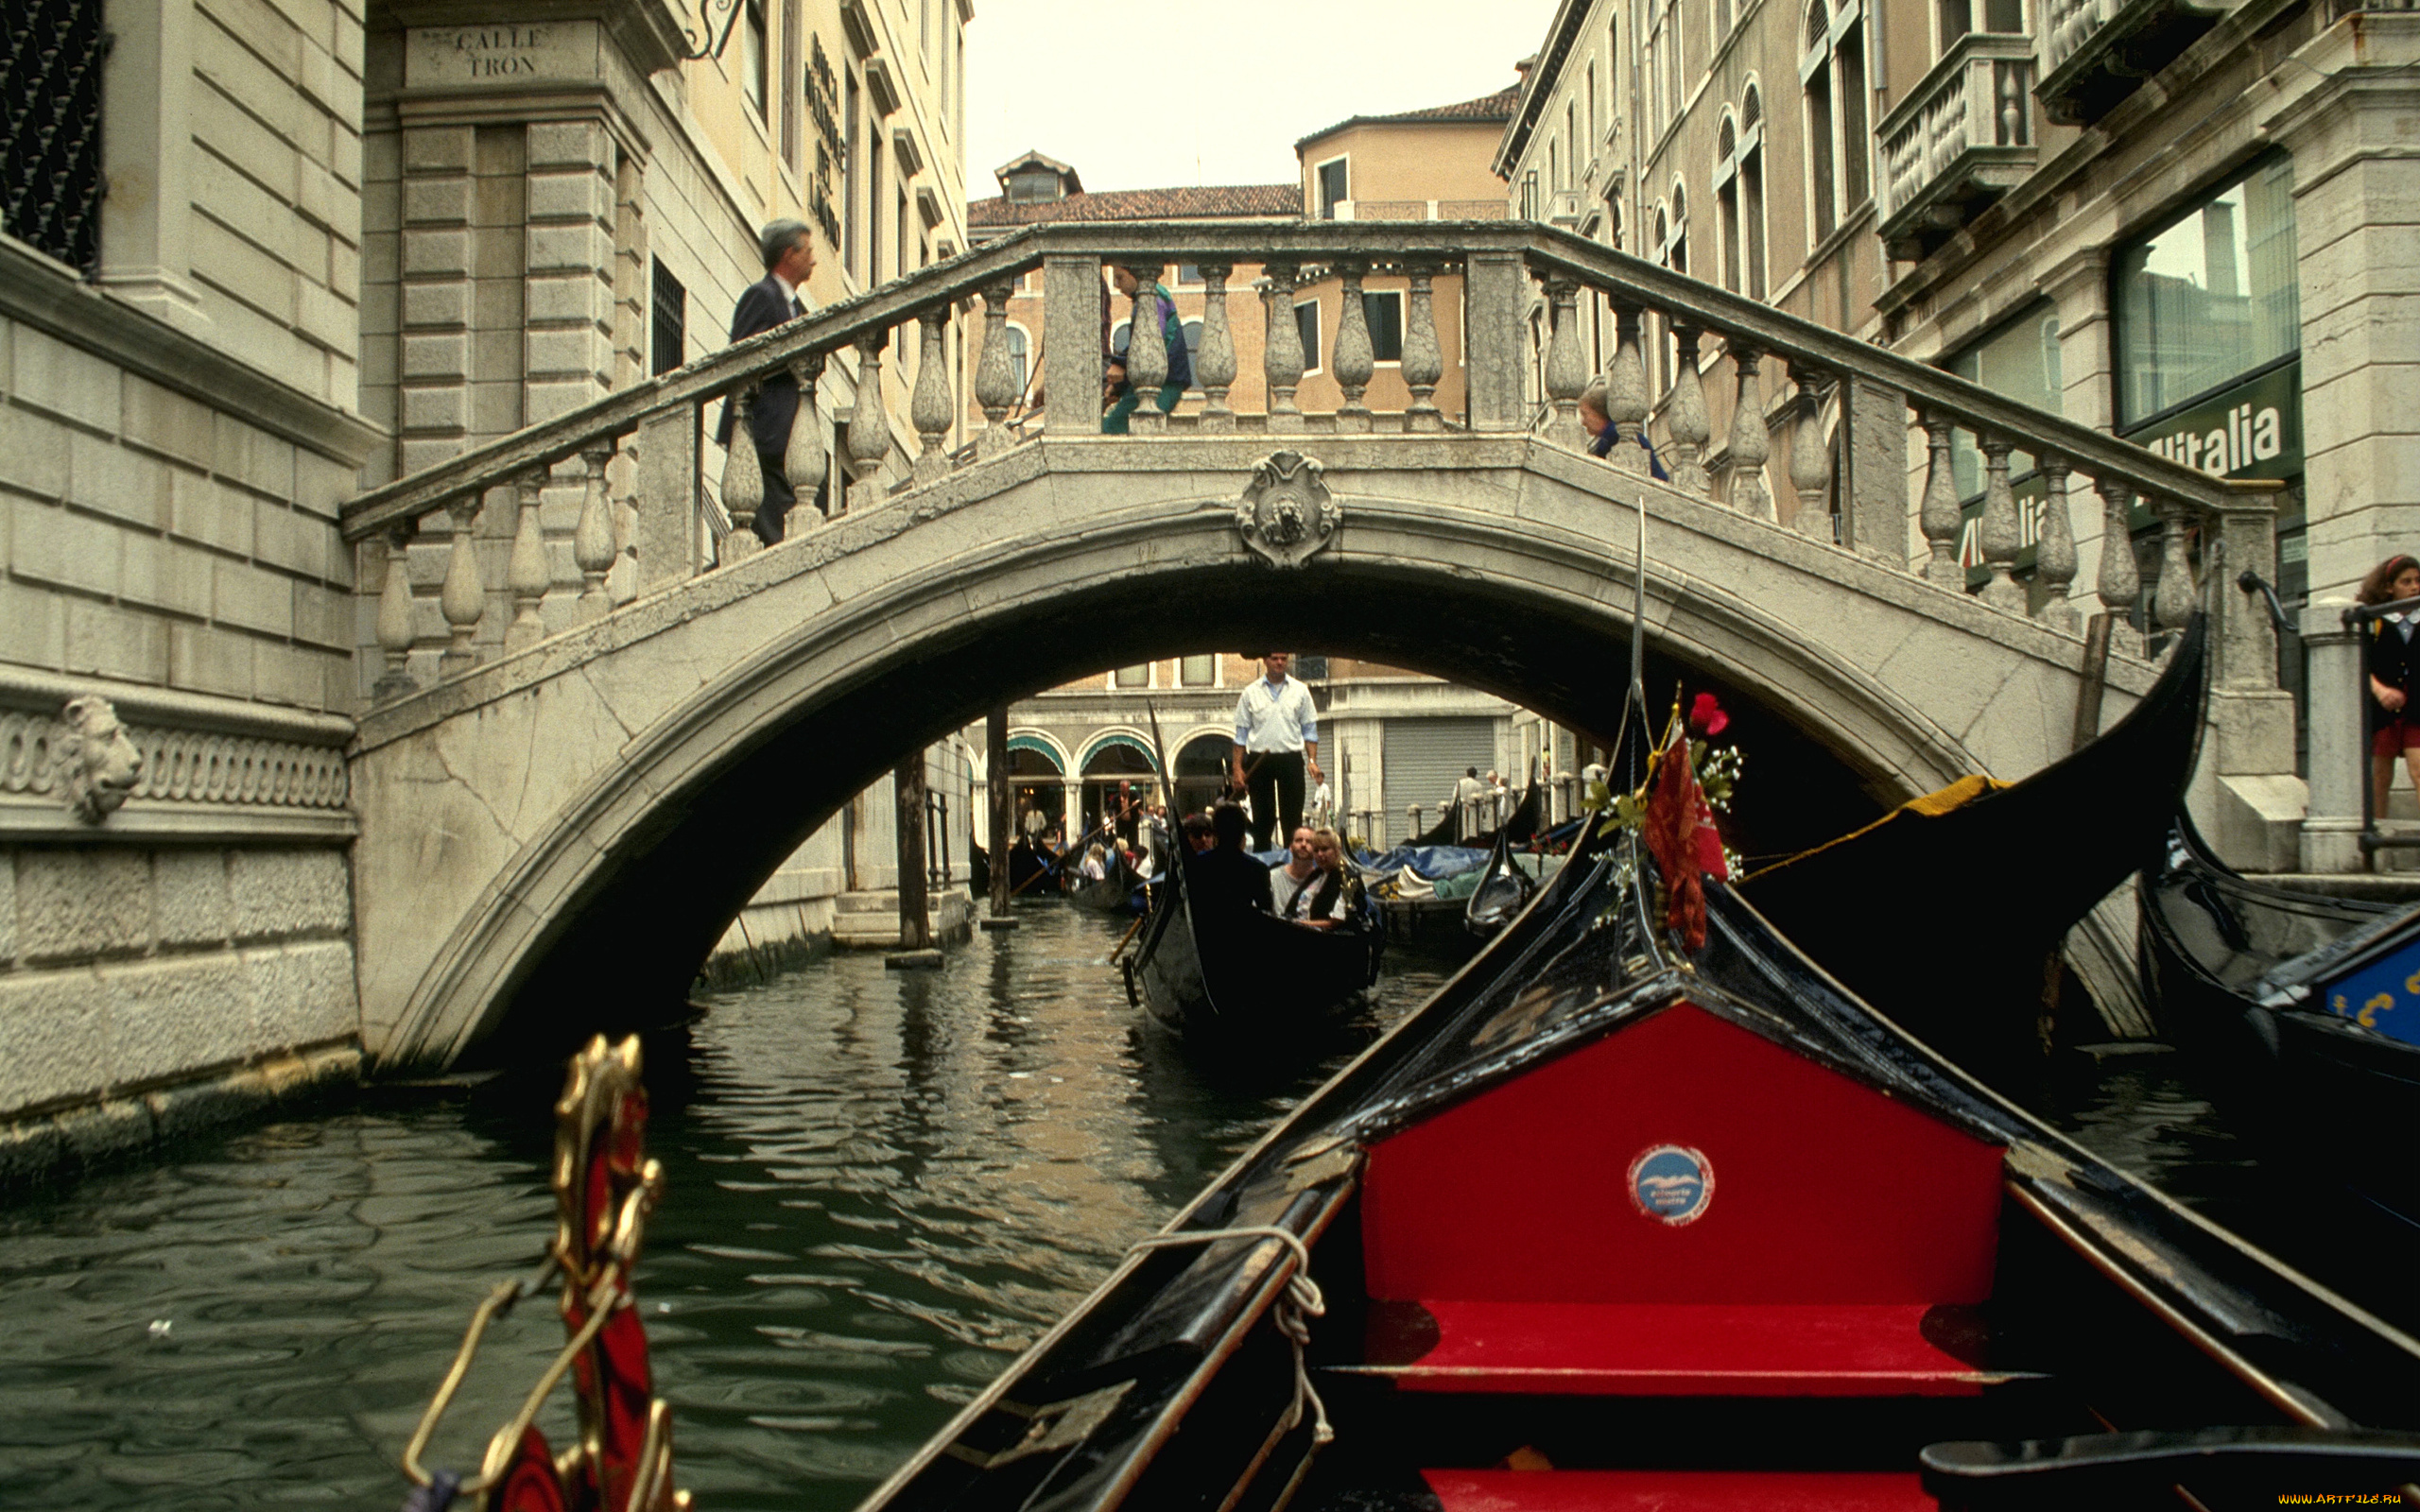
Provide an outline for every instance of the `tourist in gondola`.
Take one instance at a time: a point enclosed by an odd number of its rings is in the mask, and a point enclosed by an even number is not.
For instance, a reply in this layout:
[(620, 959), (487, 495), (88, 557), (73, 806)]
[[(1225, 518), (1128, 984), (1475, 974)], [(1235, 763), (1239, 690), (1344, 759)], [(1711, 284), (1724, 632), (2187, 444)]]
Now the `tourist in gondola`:
[(1281, 905), (1281, 915), (1314, 928), (1331, 928), (1352, 917), (1355, 885), (1344, 870), (1342, 839), (1333, 828), (1319, 825), (1310, 831), (1314, 874), (1288, 905)]
[[(2420, 682), (2420, 610), (2386, 614), (2370, 623), (2365, 660), (2369, 691), (2374, 816), (2385, 816), (2397, 755), (2402, 758), (2412, 776), (2415, 788), (2420, 788), (2420, 711), (2411, 707), (2412, 695)], [(2360, 604), (2376, 605), (2420, 597), (2420, 561), (2408, 555), (2393, 555), (2366, 576), (2357, 594)]]
[(1299, 917), (1291, 907), (1316, 878), (1317, 869), (1313, 850), (1314, 829), (1307, 825), (1298, 825), (1289, 833), (1288, 860), (1270, 868), (1272, 910), (1282, 918)]
[(1244, 688), (1236, 706), (1231, 768), (1234, 783), (1249, 789), (1254, 850), (1268, 850), (1282, 819), (1286, 834), (1303, 823), (1305, 772), (1313, 782), (1325, 780), (1318, 760), (1317, 713), (1307, 686), (1288, 676), (1290, 653), (1273, 652), (1261, 658), (1266, 674)]
[(1197, 909), (1215, 912), (1232, 908), (1250, 908), (1273, 913), (1270, 870), (1245, 850), (1246, 827), (1242, 809), (1231, 801), (1222, 801), (1213, 806), (1209, 821), (1216, 842), (1210, 850), (1195, 854), (1188, 860), (1185, 884)]
[(1080, 873), (1086, 881), (1104, 881), (1108, 874), (1108, 859), (1102, 844), (1097, 841), (1088, 847), (1079, 867)]
[(1183, 843), (1183, 855), (1188, 858), (1210, 850), (1216, 845), (1214, 826), (1207, 811), (1184, 816), (1179, 826)]

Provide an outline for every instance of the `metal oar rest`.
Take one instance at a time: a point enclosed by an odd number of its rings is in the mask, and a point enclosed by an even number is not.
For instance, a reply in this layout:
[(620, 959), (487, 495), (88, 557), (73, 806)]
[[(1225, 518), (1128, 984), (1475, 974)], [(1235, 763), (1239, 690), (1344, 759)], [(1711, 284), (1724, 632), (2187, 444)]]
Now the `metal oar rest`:
[(2238, 1504), (2287, 1504), (2291, 1501), (2414, 1504), (2420, 1495), (2420, 1434), (2360, 1429), (2326, 1430), (2295, 1425), (2132, 1432), (2014, 1443), (1951, 1442), (1930, 1445), (1920, 1454), (1923, 1486), (1944, 1512), (2007, 1512), (2049, 1506), (2150, 1506), (2169, 1501), (2169, 1487), (2187, 1475), (2205, 1482), (2216, 1469), (2241, 1499)]

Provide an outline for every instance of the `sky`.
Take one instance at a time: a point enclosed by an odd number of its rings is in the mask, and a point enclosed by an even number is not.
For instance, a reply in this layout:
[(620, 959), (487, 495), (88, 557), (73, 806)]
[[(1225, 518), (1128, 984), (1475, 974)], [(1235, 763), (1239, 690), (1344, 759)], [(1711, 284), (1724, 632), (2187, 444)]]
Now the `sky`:
[(1353, 115), (1396, 112), (1483, 96), (1514, 83), (1513, 63), (1538, 50), (1556, 8), (1552, 0), (1232, 0), (1202, 6), (1111, 4), (1104, 0), (979, 0), (966, 31), (967, 189), (970, 200), (998, 193), (992, 170), (1030, 148), (1075, 166), (1087, 191), (1296, 180), (1293, 142)]

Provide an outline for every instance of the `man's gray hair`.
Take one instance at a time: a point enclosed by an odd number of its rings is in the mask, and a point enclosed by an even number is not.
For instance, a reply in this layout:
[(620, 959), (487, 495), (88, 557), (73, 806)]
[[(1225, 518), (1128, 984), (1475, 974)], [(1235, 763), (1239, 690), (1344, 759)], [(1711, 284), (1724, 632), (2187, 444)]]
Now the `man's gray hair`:
[(1578, 404), (1595, 410), (1598, 414), (1609, 414), (1607, 406), (1608, 384), (1603, 374), (1594, 375), (1578, 399)]
[(774, 221), (765, 226), (760, 232), (760, 249), (765, 268), (769, 272), (797, 242), (812, 232), (807, 223), (795, 219), (786, 218)]

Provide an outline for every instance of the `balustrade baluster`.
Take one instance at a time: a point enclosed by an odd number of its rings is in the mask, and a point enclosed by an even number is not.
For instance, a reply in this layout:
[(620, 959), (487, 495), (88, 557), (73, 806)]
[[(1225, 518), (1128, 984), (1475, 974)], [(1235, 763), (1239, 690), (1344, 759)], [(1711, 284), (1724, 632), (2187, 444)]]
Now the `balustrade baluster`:
[(1167, 383), (1170, 369), (1162, 314), (1156, 290), (1162, 264), (1130, 266), (1128, 270), (1135, 281), (1126, 368), (1130, 389), (1135, 399), (1129, 423), (1130, 434), (1146, 435), (1165, 433), (1167, 418), (1157, 404), (1161, 389)]
[(922, 333), (916, 382), (910, 400), (910, 418), (923, 442), (910, 474), (915, 485), (922, 487), (947, 475), (951, 468), (944, 442), (955, 404), (943, 352), (942, 331), (951, 312), (945, 303), (919, 313)]
[(2181, 631), (2190, 619), (2197, 595), (2187, 551), (2186, 528), (2188, 508), (2182, 500), (2161, 498), (2154, 506), (2162, 525), (2161, 571), (2152, 604), (2155, 627), (2164, 632)]
[(593, 443), (580, 454), (585, 470), (582, 504), (572, 544), (574, 561), (581, 574), (583, 586), (576, 604), (576, 620), (585, 624), (602, 617), (611, 608), (606, 583), (607, 575), (614, 564), (616, 543), (612, 507), (607, 497), (607, 470), (614, 454), (613, 438), (607, 438)]
[(2006, 438), (1985, 433), (1978, 440), (1986, 460), (1986, 487), (1979, 528), (1979, 544), (1990, 577), (1979, 595), (1986, 604), (2016, 614), (2027, 612), (2026, 588), (2013, 577), (2015, 558), (2022, 545), (2021, 517), (2009, 482), (2009, 456), (2014, 445)]
[(1437, 432), (1443, 428), (1443, 416), (1434, 402), (1434, 392), (1443, 374), (1443, 363), (1433, 313), (1432, 268), (1417, 263), (1407, 267), (1409, 296), (1403, 344), (1401, 373), (1411, 394), (1404, 418), (1406, 432)]
[(783, 460), (785, 477), (791, 487), (795, 503), (813, 507), (818, 490), (824, 485), (827, 464), (817, 404), (818, 384), (826, 360), (822, 352), (809, 352), (793, 359), (789, 367), (799, 396)]
[[(1701, 498), (1712, 497), (1712, 483), (1704, 463), (1710, 437), (1710, 420), (1699, 366), (1700, 330), (1677, 323), (1670, 329), (1677, 347), (1677, 360), (1666, 422), (1670, 451), (1668, 471), (1672, 486), (1678, 490)], [(1638, 313), (1629, 310), (1622, 315), (1622, 341), (1629, 351), (1628, 364), (1634, 372), (1638, 370)], [(1644, 416), (1645, 381), (1642, 372), (1637, 383)]]
[(986, 429), (977, 438), (976, 452), (977, 458), (994, 457), (1010, 450), (1013, 443), (1004, 418), (1020, 394), (1007, 343), (1007, 312), (1014, 284), (1004, 280), (982, 289), (985, 310), (983, 346), (974, 383), (975, 396), (986, 419)]
[(635, 435), (620, 448), (627, 464), (624, 472), (625, 486), (615, 494), (609, 475), (609, 493), (614, 495), (612, 513), (615, 558), (608, 573), (606, 585), (611, 605), (616, 608), (635, 600), (639, 582), (638, 540), (640, 533), (640, 514), (636, 499), (635, 481), (639, 474), (639, 454), (643, 444)]
[(544, 541), (541, 514), (543, 492), (548, 474), (543, 466), (517, 478), (518, 508), (516, 530), (508, 563), (507, 584), (515, 607), (514, 617), (506, 629), (507, 653), (518, 651), (544, 638), (546, 631), (540, 609), (552, 576)]
[(847, 449), (853, 482), (849, 485), (846, 510), (871, 508), (882, 501), (880, 472), (890, 448), (890, 430), (881, 384), (881, 354), (890, 333), (878, 328), (863, 332), (856, 339), (859, 360), (856, 397), (847, 432)]
[(1547, 440), (1574, 451), (1584, 452), (1590, 439), (1577, 419), (1578, 399), (1587, 386), (1587, 372), (1582, 354), (1576, 310), (1578, 282), (1563, 276), (1546, 279), (1545, 289), (1553, 318), (1544, 377), (1551, 412), (1543, 430)]
[(419, 690), (408, 670), (408, 658), (416, 639), (416, 621), (408, 570), (407, 548), (417, 524), (408, 521), (389, 527), (384, 533), (386, 562), (376, 623), (376, 639), (384, 656), (386, 670), (373, 685), (372, 699), (383, 702), (404, 696)]
[(1305, 355), (1293, 306), (1294, 282), (1298, 272), (1297, 265), (1271, 262), (1264, 266), (1269, 285), (1263, 292), (1268, 322), (1268, 338), (1265, 345), (1264, 367), (1269, 392), (1268, 430), (1273, 434), (1299, 433), (1305, 427), (1294, 395), (1305, 370)]
[(756, 541), (751, 523), (765, 500), (762, 466), (755, 449), (752, 428), (752, 409), (759, 390), (752, 381), (730, 400), (735, 413), (724, 461), (720, 492), (722, 508), (732, 529), (727, 541), (746, 533), (748, 540), (736, 552), (724, 554), (727, 560), (752, 549)]
[(1966, 576), (1959, 558), (1959, 544), (1963, 524), (1954, 475), (1952, 450), (1952, 423), (1945, 415), (1927, 410), (1922, 413), (1920, 422), (1927, 435), (1928, 453), (1927, 484), (1920, 502), (1919, 529), (1928, 544), (1929, 556), (1923, 569), (1925, 578), (1943, 587), (1963, 591)]
[(1368, 433), (1372, 424), (1371, 413), (1362, 400), (1374, 371), (1374, 361), (1362, 296), (1364, 265), (1347, 262), (1340, 266), (1340, 313), (1335, 347), (1334, 370), (1343, 396), (1336, 421), (1339, 433)]
[(2047, 488), (2036, 548), (2036, 580), (2046, 596), (2036, 618), (2051, 627), (2071, 634), (2080, 630), (2080, 616), (2068, 594), (2079, 566), (2069, 510), (2068, 490), (2069, 466), (2062, 455), (2045, 453), (2039, 461)]
[(1200, 424), (1202, 433), (1230, 434), (1236, 429), (1235, 415), (1228, 404), (1228, 394), (1238, 371), (1227, 302), (1227, 284), (1233, 270), (1229, 265), (1204, 264), (1199, 269), (1203, 282), (1204, 307), (1201, 341), (1193, 362), (1195, 381), (1203, 390), (1206, 399)]
[(1616, 307), (1616, 349), (1606, 373), (1606, 417), (1616, 433), (1616, 442), (1608, 452), (1608, 460), (1617, 469), (1642, 477), (1651, 472), (1642, 435), (1649, 405), (1647, 385), (1639, 346), (1640, 312), (1634, 307)]
[(1837, 541), (1826, 496), (1831, 476), (1831, 452), (1826, 444), (1822, 422), (1820, 379), (1812, 369), (1793, 361), (1789, 368), (1795, 391), (1795, 411), (1789, 462), (1790, 480), (1796, 498), (1793, 524), (1800, 535), (1829, 544)]
[(1729, 437), (1730, 466), (1729, 501), (1733, 510), (1770, 522), (1776, 517), (1764, 470), (1772, 450), (1761, 396), (1760, 376), (1762, 351), (1735, 336), (1728, 343), (1737, 372), (1737, 398)]
[[(2097, 487), (2103, 499), (2104, 519), (2096, 591), (2107, 610), (2123, 626), (2129, 626), (2140, 591), (2140, 576), (2133, 546), (2131, 519), (2135, 494), (2130, 485), (2118, 480), (2099, 480)], [(2139, 655), (2143, 644), (2127, 632), (2131, 650)]]
[(486, 591), (476, 554), (475, 525), (484, 507), (483, 493), (476, 490), (451, 501), (445, 507), (453, 524), (447, 568), (440, 593), (440, 607), (450, 631), (450, 642), (440, 657), (440, 677), (467, 673), (480, 660), (474, 642), (486, 607)]

